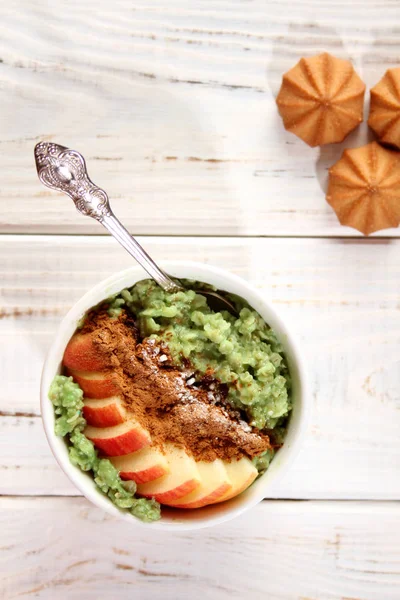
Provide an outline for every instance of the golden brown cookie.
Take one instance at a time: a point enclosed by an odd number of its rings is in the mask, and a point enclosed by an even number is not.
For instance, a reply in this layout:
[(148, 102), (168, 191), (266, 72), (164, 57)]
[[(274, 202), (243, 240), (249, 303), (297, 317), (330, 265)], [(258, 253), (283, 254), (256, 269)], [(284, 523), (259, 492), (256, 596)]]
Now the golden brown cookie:
[(400, 159), (397, 153), (385, 149), (375, 142), (358, 148), (345, 150), (340, 160), (330, 168), (327, 201), (334, 209), (341, 224), (353, 227), (366, 235), (379, 230), (391, 227), (397, 227), (400, 223)]
[(389, 144), (400, 148), (400, 68), (388, 69), (382, 79), (371, 90), (370, 115), (369, 113), (368, 123), (382, 143)]
[(276, 101), (286, 129), (294, 133), (308, 144), (312, 146), (341, 142), (351, 131), (359, 125), (363, 118), (363, 104), (365, 85), (358, 76), (350, 62), (335, 57), (327, 53), (323, 53), (309, 58), (302, 58), (293, 68), (283, 75), (283, 81)]

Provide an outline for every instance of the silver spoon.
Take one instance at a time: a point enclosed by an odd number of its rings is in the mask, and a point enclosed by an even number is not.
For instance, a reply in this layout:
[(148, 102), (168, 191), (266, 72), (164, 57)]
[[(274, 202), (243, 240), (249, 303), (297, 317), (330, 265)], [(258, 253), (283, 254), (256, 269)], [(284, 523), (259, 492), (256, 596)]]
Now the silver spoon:
[[(83, 156), (76, 151), (54, 143), (40, 142), (35, 147), (34, 153), (38, 177), (44, 185), (54, 190), (66, 193), (73, 200), (78, 211), (99, 221), (111, 234), (137, 261), (156, 282), (163, 289), (168, 292), (176, 292), (186, 289), (180, 284), (175, 281), (159, 268), (147, 253), (115, 216), (111, 209), (108, 196), (105, 191), (94, 184), (89, 178)], [(214, 311), (226, 310), (237, 317), (237, 311), (233, 304), (219, 293), (212, 291), (196, 289), (196, 292), (206, 297), (209, 305)]]

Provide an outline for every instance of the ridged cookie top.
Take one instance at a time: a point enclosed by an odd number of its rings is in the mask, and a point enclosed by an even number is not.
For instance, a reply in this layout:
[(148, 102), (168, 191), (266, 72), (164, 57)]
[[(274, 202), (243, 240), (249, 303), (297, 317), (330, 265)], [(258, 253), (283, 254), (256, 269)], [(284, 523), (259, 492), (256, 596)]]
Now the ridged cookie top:
[(371, 89), (371, 97), (370, 112), (368, 122), (369, 126), (374, 130), (381, 142), (395, 146), (400, 148), (400, 68), (388, 69), (385, 74), (378, 84)]
[(363, 104), (365, 85), (358, 76), (350, 62), (335, 57), (327, 53), (323, 53), (309, 58), (303, 58), (290, 70), (284, 74), (281, 88), (277, 97), (277, 104), (284, 123), (285, 128), (298, 136), (311, 146), (316, 146), (331, 143), (341, 142), (363, 120)]
[(400, 160), (397, 154), (385, 149), (375, 142), (353, 149), (345, 150), (340, 160), (329, 170), (329, 182), (327, 200), (335, 211), (341, 224), (351, 226), (367, 235), (376, 231), (391, 227), (397, 227), (400, 223)]

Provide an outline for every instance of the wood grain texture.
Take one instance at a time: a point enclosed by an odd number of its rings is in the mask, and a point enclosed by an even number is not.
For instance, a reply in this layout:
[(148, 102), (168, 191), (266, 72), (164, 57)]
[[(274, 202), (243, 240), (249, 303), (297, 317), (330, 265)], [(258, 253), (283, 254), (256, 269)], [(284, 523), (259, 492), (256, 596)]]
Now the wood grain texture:
[[(324, 198), (328, 170), (346, 147), (360, 146), (373, 138), (365, 123), (341, 144), (313, 150), (283, 129), (274, 101), (283, 74), (303, 56), (325, 51), (350, 60), (369, 88), (377, 82), (387, 68), (399, 65), (400, 14), (397, 0), (304, 0), (295, 3), (289, 0), (152, 0), (148, 2), (89, 0), (83, 3), (18, 1), (0, 3), (0, 116), (1, 140), (0, 233), (103, 234), (101, 226), (77, 214), (69, 200), (38, 185), (33, 163), (33, 146), (43, 138), (78, 149), (87, 157), (91, 178), (109, 192), (114, 210), (134, 234), (151, 235), (140, 240), (156, 258), (187, 258), (226, 267), (254, 283), (269, 297), (302, 344), (309, 367), (313, 413), (304, 446), (291, 471), (270, 495), (281, 499), (400, 500), (400, 336), (399, 321), (400, 242), (398, 229), (378, 232), (373, 240), (362, 240), (356, 231), (340, 226)], [(184, 598), (274, 600), (398, 600), (400, 585), (400, 505), (394, 502), (266, 501), (235, 521), (214, 529), (172, 536), (124, 526), (89, 504), (66, 479), (49, 450), (39, 415), (39, 377), (44, 357), (61, 318), (86, 289), (132, 260), (107, 237), (0, 235), (0, 496), (0, 595), (5, 600), (24, 598), (180, 600)]]
[[(400, 240), (253, 239), (173, 238), (142, 238), (142, 243), (155, 258), (188, 259), (212, 263), (231, 270), (250, 281), (265, 293), (300, 340), (309, 368), (313, 413), (309, 431), (299, 458), (289, 474), (270, 495), (280, 498), (333, 498), (400, 499), (400, 410), (400, 343), (399, 312)], [(130, 257), (110, 239), (102, 237), (2, 236), (0, 240), (0, 278), (3, 283), (1, 294), (0, 345), (2, 357), (0, 364), (1, 389), (0, 394), (0, 494), (73, 494), (77, 492), (59, 470), (47, 446), (39, 416), (39, 377), (46, 350), (61, 318), (72, 304), (91, 286), (117, 269), (132, 265)]]
[(400, 534), (400, 508), (397, 504), (367, 503), (263, 502), (248, 513), (228, 524), (194, 533), (163, 534), (151, 531), (151, 527), (129, 529), (125, 524), (106, 515), (83, 499), (2, 498), (0, 502), (0, 520), (2, 535), (0, 580), (5, 599), (12, 600), (23, 597), (52, 600), (56, 597), (67, 600), (109, 598), (152, 600), (182, 600), (190, 597), (223, 600), (249, 598), (256, 600), (397, 600), (400, 583), (400, 558), (398, 541)]
[[(398, 64), (398, 33), (400, 21), (397, 3), (390, 0), (352, 3), (314, 0), (305, 2), (216, 0), (212, 2), (157, 1), (135, 4), (125, 0), (86, 2), (72, 9), (66, 0), (43, 4), (28, 0), (13, 3), (3, 2), (0, 9), (0, 107), (2, 178), (0, 232), (102, 233), (101, 225), (77, 215), (70, 200), (44, 189), (38, 182), (33, 167), (33, 146), (40, 139), (54, 140), (79, 150), (86, 156), (92, 178), (109, 192), (115, 212), (135, 234), (182, 234), (262, 236), (359, 236), (353, 229), (341, 227), (324, 197), (328, 166), (336, 161), (345, 146), (358, 146), (372, 138), (365, 123), (341, 145), (312, 150), (283, 128), (274, 101), (281, 77), (300, 57), (326, 50), (340, 57), (350, 58), (369, 87), (377, 82), (387, 68)], [(399, 236), (399, 229), (383, 231), (376, 236)]]

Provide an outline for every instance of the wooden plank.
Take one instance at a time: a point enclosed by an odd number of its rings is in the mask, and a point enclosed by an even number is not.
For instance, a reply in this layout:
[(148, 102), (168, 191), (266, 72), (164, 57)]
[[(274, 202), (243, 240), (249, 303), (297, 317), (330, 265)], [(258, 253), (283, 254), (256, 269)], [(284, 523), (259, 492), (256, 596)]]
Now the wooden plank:
[[(353, 229), (341, 227), (324, 198), (327, 168), (338, 159), (344, 147), (365, 144), (371, 136), (365, 123), (341, 145), (312, 149), (284, 130), (273, 101), (283, 73), (302, 56), (326, 50), (344, 58), (351, 58), (368, 86), (377, 83), (387, 67), (398, 64), (398, 49), (395, 28), (400, 22), (396, 3), (389, 0), (353, 3), (315, 0), (294, 4), (289, 0), (251, 2), (251, 9), (237, 0), (217, 0), (205, 7), (202, 2), (158, 1), (133, 7), (127, 0), (97, 0), (94, 11), (91, 3), (85, 3), (71, 11), (70, 3), (62, 0), (45, 8), (32, 0), (21, 0), (17, 6), (3, 2), (0, 11), (0, 106), (2, 165), (0, 200), (7, 208), (0, 216), (1, 232), (103, 233), (100, 225), (77, 214), (70, 201), (41, 187), (33, 170), (33, 145), (40, 139), (54, 140), (84, 152), (93, 179), (110, 193), (115, 211), (135, 234), (182, 234), (266, 236), (358, 236)], [(399, 229), (382, 231), (378, 236), (399, 236)]]
[(375, 503), (263, 502), (248, 513), (229, 523), (195, 533), (185, 532), (166, 536), (147, 528), (127, 528), (125, 524), (106, 515), (83, 499), (3, 498), (0, 502), (0, 519), (2, 535), (2, 566), (0, 574), (4, 596), (8, 600), (23, 597), (53, 600), (56, 596), (64, 599), (117, 597), (122, 599), (139, 598), (143, 600), (184, 599), (189, 597), (219, 600), (248, 597), (253, 599), (284, 600), (397, 600), (400, 581), (400, 557), (398, 540), (400, 533), (400, 507), (395, 504)]
[[(269, 495), (281, 498), (359, 498), (400, 499), (400, 461), (399, 362), (400, 352), (399, 307), (400, 241), (376, 240), (367, 242), (314, 239), (285, 239), (143, 238), (142, 242), (155, 259), (189, 259), (212, 263), (231, 270), (251, 281), (269, 297), (301, 342), (309, 367), (313, 413), (309, 432), (298, 460), (288, 475)], [(0, 236), (0, 279), (3, 284), (1, 294), (0, 345), (2, 349), (0, 405), (0, 470), (0, 494), (70, 494), (76, 492), (59, 470), (47, 447), (39, 417), (39, 378), (46, 350), (63, 314), (90, 287), (104, 277), (131, 264), (130, 257), (109, 238), (40, 236)]]

